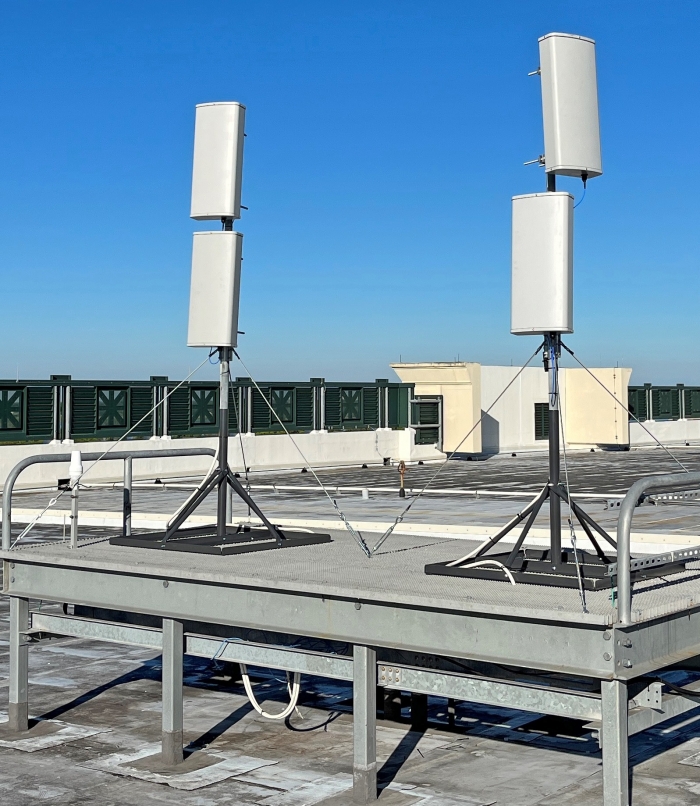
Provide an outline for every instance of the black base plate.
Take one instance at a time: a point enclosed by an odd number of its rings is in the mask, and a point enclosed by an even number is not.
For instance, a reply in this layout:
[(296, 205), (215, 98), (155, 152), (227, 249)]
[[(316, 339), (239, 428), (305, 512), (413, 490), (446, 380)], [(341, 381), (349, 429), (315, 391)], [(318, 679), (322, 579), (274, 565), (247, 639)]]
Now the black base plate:
[(283, 538), (281, 545), (265, 527), (243, 527), (227, 526), (225, 538), (218, 536), (216, 525), (205, 527), (196, 527), (180, 529), (164, 543), (165, 531), (126, 536), (122, 535), (110, 538), (110, 545), (221, 555), (229, 555), (281, 548), (286, 548), (320, 544), (332, 542), (330, 535), (305, 532), (285, 531), (278, 529)]
[[(579, 588), (579, 581), (573, 549), (562, 550), (562, 561), (557, 569), (553, 569), (548, 550), (525, 549), (520, 551), (515, 559), (508, 565), (508, 553), (485, 555), (474, 560), (494, 560), (506, 566), (516, 583), (575, 588)], [(578, 556), (582, 587), (586, 590), (595, 590), (610, 589), (617, 586), (616, 576), (607, 575), (607, 565), (596, 556), (587, 552), (579, 551)], [(427, 564), (424, 569), (426, 574), (491, 580), (503, 582), (510, 581), (504, 570), (496, 566), (461, 567), (448, 565), (450, 561)], [(632, 571), (631, 576), (632, 583), (685, 571), (685, 563), (681, 561)]]

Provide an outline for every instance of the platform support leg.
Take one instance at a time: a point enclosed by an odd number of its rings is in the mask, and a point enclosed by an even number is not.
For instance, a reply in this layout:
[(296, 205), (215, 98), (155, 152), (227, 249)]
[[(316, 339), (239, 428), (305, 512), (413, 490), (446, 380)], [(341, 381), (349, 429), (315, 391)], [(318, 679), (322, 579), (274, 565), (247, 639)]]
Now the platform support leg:
[(8, 710), (9, 722), (8, 726), (10, 731), (15, 732), (27, 731), (29, 727), (28, 710), (28, 645), (24, 634), (29, 625), (29, 599), (12, 596), (10, 600), (10, 636), (9, 659), (10, 663), (9, 676), (9, 705)]
[(384, 719), (400, 722), (402, 715), (402, 695), (400, 690), (384, 688), (383, 693), (382, 707)]
[(603, 806), (629, 806), (628, 719), (628, 695), (626, 682), (618, 680), (602, 681), (602, 737), (603, 777)]
[(377, 685), (376, 650), (368, 647), (355, 645), (353, 649), (353, 708), (354, 730), (353, 798), (356, 803), (367, 804), (377, 800), (376, 724), (376, 699)]
[(426, 731), (428, 724), (428, 695), (417, 693), (411, 693), (411, 725), (413, 730), (420, 731)]
[(164, 618), (162, 634), (162, 696), (163, 700), (162, 721), (162, 759), (165, 764), (176, 765), (183, 761), (183, 651), (184, 647), (182, 622), (171, 619)]

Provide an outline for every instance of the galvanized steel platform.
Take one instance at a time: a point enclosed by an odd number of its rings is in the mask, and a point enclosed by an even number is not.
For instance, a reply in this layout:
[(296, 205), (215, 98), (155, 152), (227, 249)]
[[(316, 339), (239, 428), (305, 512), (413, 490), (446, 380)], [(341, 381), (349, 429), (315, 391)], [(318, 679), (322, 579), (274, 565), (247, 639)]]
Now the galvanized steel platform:
[[(243, 644), (227, 645), (221, 656), (228, 660), (267, 659), (274, 668), (329, 669), (329, 675), (355, 680), (355, 752), (358, 789), (370, 801), (374, 697), (376, 685), (482, 702), (495, 702), (541, 713), (564, 714), (586, 720), (598, 731), (604, 752), (606, 806), (627, 803), (615, 797), (627, 775), (626, 736), (695, 707), (698, 702), (666, 692), (645, 705), (628, 699), (627, 684), (645, 689), (636, 678), (700, 656), (700, 563), (692, 563), (684, 573), (635, 585), (631, 626), (620, 627), (610, 591), (587, 592), (585, 613), (577, 590), (424, 575), (425, 563), (451, 559), (476, 545), (469, 541), (395, 535), (380, 553), (368, 560), (346, 531), (332, 532), (333, 542), (281, 552), (226, 556), (197, 555), (108, 545), (107, 540), (89, 538), (73, 549), (62, 542), (31, 544), (4, 553), (4, 592), (18, 603), (39, 599), (160, 617), (164, 626), (195, 622), (346, 642), (354, 647), (354, 655), (342, 659), (305, 653), (303, 662)], [(539, 685), (420, 669), (419, 657), (461, 659), (571, 676), (572, 680)], [(179, 640), (171, 628), (151, 630), (145, 645), (167, 648), (175, 671), (183, 652), (206, 653), (219, 644), (187, 634)], [(130, 643), (129, 634), (112, 625), (59, 619), (48, 623), (59, 634), (85, 635)], [(413, 653), (415, 667), (376, 667), (384, 649)], [(21, 652), (23, 610), (14, 609), (16, 652)], [(37, 614), (34, 620), (46, 630), (45, 618)], [(577, 685), (574, 678), (588, 679), (592, 685)]]

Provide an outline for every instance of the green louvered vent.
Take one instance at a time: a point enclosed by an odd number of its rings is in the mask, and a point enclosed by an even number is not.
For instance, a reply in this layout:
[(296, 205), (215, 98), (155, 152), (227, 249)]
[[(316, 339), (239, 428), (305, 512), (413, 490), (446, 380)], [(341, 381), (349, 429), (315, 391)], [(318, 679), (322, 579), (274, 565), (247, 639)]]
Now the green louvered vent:
[[(271, 424), (271, 413), (265, 398), (260, 393), (257, 389), (252, 389), (252, 409), (253, 431), (262, 430), (270, 430)], [(269, 400), (270, 389), (267, 387), (260, 387), (263, 393)]]
[(675, 420), (680, 418), (680, 408), (679, 391), (677, 387), (665, 388), (667, 387), (656, 387), (652, 389), (652, 415), (654, 420)]
[(340, 389), (337, 387), (326, 387), (325, 394), (325, 422), (326, 428), (338, 428), (341, 424), (341, 418)]
[(111, 388), (101, 388), (97, 390), (97, 425), (98, 429), (112, 430), (113, 429), (125, 429), (127, 420), (127, 401), (128, 389)]
[(301, 387), (296, 389), (296, 428), (300, 430), (313, 429), (313, 389)]
[(685, 417), (688, 419), (693, 419), (700, 418), (700, 388), (687, 387), (684, 389), (685, 403)]
[(0, 431), (22, 431), (24, 423), (23, 420), (23, 389), (0, 389)]
[(404, 428), (408, 427), (408, 413), (409, 389), (405, 387), (390, 387), (388, 391), (388, 426), (391, 428)]
[(294, 388), (272, 388), (270, 391), (270, 399), (272, 407), (276, 416), (271, 415), (271, 421), (272, 427), (280, 427), (280, 421), (288, 428), (295, 423)]
[(186, 433), (189, 428), (189, 390), (185, 385), (173, 391), (168, 400), (168, 434), (179, 434)]
[(196, 388), (191, 388), (190, 393), (190, 404), (191, 408), (190, 425), (195, 427), (200, 426), (209, 426), (217, 424), (218, 393), (216, 389)]
[(72, 434), (79, 436), (93, 436), (96, 432), (96, 395), (97, 391), (96, 387), (83, 386), (74, 386), (71, 388), (72, 406), (71, 429)]
[(536, 403), (534, 407), (535, 423), (535, 440), (544, 440), (549, 438), (549, 407), (547, 403)]
[(27, 425), (26, 432), (28, 437), (52, 439), (53, 434), (53, 387), (28, 387)]
[(635, 417), (630, 416), (631, 420), (637, 419), (642, 422), (648, 419), (647, 402), (647, 390), (643, 387), (628, 387), (628, 407), (631, 415)]
[[(137, 434), (151, 434), (153, 427), (153, 414), (148, 415), (154, 404), (153, 399), (153, 387), (132, 387), (130, 398), (130, 427), (136, 426), (132, 433)], [(145, 418), (137, 427), (136, 425), (143, 418)]]
[(343, 425), (347, 424), (356, 425), (361, 423), (362, 415), (362, 390), (354, 388), (344, 388), (340, 390), (341, 417)]
[(438, 442), (440, 437), (439, 425), (440, 407), (440, 403), (436, 402), (423, 402), (419, 401), (412, 403), (412, 424), (418, 426), (430, 426), (435, 425), (434, 428), (421, 427), (416, 429), (416, 434), (415, 438), (416, 444), (434, 444)]
[(363, 425), (375, 428), (379, 426), (379, 390), (375, 387), (365, 387), (363, 391), (362, 413)]

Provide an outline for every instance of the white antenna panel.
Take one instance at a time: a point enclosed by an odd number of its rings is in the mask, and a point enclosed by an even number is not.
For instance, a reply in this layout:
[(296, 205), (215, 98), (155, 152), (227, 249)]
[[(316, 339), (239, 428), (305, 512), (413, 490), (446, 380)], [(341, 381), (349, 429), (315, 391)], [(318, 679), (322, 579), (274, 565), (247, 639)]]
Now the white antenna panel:
[(236, 219), (240, 218), (245, 111), (245, 107), (237, 102), (223, 102), (196, 105), (193, 173), (190, 218), (201, 220), (228, 218)]
[(520, 335), (573, 332), (573, 197), (564, 191), (515, 196), (512, 201), (512, 284), (511, 333)]
[(588, 178), (601, 175), (602, 171), (595, 52), (595, 40), (570, 34), (552, 33), (539, 39), (545, 155), (545, 169), (547, 173)]
[(223, 231), (200, 232), (194, 233), (192, 263), (188, 336), (188, 347), (237, 347), (237, 342), (243, 233)]

